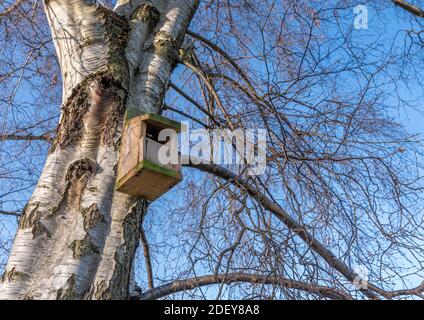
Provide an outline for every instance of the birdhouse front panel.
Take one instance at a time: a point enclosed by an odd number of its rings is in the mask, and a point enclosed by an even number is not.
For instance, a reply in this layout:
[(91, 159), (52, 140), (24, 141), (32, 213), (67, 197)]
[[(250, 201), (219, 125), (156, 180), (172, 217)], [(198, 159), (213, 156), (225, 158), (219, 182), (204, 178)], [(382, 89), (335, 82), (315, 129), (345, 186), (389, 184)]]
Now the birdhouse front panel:
[(178, 148), (178, 144), (172, 140), (164, 142), (158, 141), (160, 131), (166, 129), (173, 129), (179, 132), (180, 128), (179, 123), (173, 121), (153, 114), (146, 114), (127, 121), (122, 136), (122, 142), (118, 167), (117, 186), (117, 191), (143, 198), (149, 201), (153, 201), (168, 191), (182, 180), (181, 167), (181, 163), (174, 164), (168, 163), (162, 164), (159, 160), (159, 152), (162, 146), (166, 146), (170, 148)]

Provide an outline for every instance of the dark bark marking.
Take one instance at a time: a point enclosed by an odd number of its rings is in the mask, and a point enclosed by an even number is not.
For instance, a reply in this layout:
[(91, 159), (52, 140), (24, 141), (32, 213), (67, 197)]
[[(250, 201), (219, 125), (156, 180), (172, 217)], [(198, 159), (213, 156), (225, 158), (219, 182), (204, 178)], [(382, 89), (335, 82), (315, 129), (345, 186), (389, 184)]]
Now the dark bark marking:
[(107, 284), (106, 285), (106, 281), (103, 280), (97, 283), (96, 283), (95, 287), (94, 298), (97, 300), (111, 300), (112, 298), (112, 296), (109, 290), (109, 288)]
[(76, 281), (76, 275), (74, 274), (67, 280), (66, 285), (66, 290), (65, 288), (61, 288), (57, 291), (57, 295), (56, 299), (59, 300), (69, 300), (77, 298), (76, 295), (75, 291)]
[(47, 239), (51, 237), (51, 233), (45, 225), (41, 221), (42, 217), (42, 213), (39, 209), (41, 203), (36, 203), (33, 209), (28, 212), (28, 205), (25, 210), (24, 209), (25, 213), (19, 221), (19, 229), (31, 229), (33, 236), (33, 240), (38, 236), (46, 235)]
[(119, 89), (115, 91), (114, 99), (105, 112), (102, 120), (102, 124), (100, 129), (101, 135), (101, 145), (113, 146), (117, 151), (119, 147), (119, 140), (120, 136), (121, 128), (124, 118), (126, 106), (126, 93), (122, 90)]
[(49, 153), (52, 153), (59, 147), (63, 149), (75, 145), (83, 139), (86, 133), (84, 125), (92, 121), (94, 116), (99, 120), (97, 124), (100, 143), (109, 146), (115, 146), (117, 138), (115, 137), (119, 129), (119, 125), (122, 121), (125, 113), (125, 107), (127, 96), (127, 92), (123, 87), (122, 82), (115, 79), (111, 73), (100, 72), (87, 78), (73, 90), (73, 92), (62, 108), (62, 117), (57, 130), (56, 138)]
[(67, 172), (66, 179), (67, 182), (80, 179), (83, 178), (83, 180), (85, 180), (89, 174), (90, 176), (94, 171), (94, 165), (90, 159), (80, 159), (70, 164), (70, 165)]
[(91, 238), (88, 234), (81, 240), (75, 240), (71, 243), (70, 248), (72, 249), (73, 253), (73, 258), (75, 259), (79, 259), (83, 257), (95, 254), (99, 254), (99, 249), (91, 242)]
[(84, 81), (74, 89), (67, 102), (62, 106), (62, 117), (57, 129), (56, 138), (49, 153), (53, 153), (57, 147), (64, 148), (72, 145), (76, 142), (80, 140), (83, 134), (83, 124), (82, 119), (89, 106), (89, 101), (86, 87), (89, 80)]
[(109, 52), (108, 69), (113, 79), (120, 82), (124, 87), (128, 87), (128, 73), (129, 75), (128, 65), (125, 54), (125, 49), (126, 49), (129, 37), (129, 33), (130, 27), (127, 19), (105, 8), (101, 8), (103, 15), (106, 41), (109, 47)]
[(6, 281), (11, 282), (16, 280), (29, 278), (29, 275), (26, 274), (22, 272), (16, 270), (16, 267), (14, 267), (9, 271), (5, 271), (3, 274), (1, 280), (3, 284)]
[(63, 197), (62, 203), (56, 211), (62, 211), (63, 205), (65, 205), (65, 208), (71, 208), (79, 211), (81, 200), (88, 182), (95, 170), (95, 164), (91, 160), (87, 159), (80, 159), (70, 164), (68, 168), (65, 180), (67, 184), (66, 185), (65, 193)]

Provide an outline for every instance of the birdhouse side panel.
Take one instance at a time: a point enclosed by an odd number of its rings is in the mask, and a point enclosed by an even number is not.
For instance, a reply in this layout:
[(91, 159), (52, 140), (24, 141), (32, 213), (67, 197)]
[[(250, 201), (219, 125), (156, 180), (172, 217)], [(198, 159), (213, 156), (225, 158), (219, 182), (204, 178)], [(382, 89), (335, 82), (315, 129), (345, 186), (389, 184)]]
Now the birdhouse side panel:
[(142, 160), (142, 143), (144, 135), (145, 129), (145, 124), (142, 122), (133, 122), (126, 125), (122, 136), (122, 142), (120, 155), (120, 159), (118, 169), (118, 181), (125, 177), (133, 171)]

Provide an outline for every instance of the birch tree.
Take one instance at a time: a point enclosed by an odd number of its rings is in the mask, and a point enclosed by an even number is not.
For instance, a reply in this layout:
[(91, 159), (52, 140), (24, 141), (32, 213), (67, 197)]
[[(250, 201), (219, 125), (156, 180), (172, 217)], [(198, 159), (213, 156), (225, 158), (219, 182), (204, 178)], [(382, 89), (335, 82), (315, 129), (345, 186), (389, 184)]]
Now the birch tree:
[[(259, 1), (123, 0), (101, 3), (94, 0), (51, 0), (39, 1), (18, 0), (6, 4), (0, 13), (3, 35), (2, 68), (0, 72), (4, 124), (0, 132), (0, 143), (27, 143), (20, 149), (11, 149), (15, 163), (2, 162), (5, 182), (13, 181), (13, 169), (37, 150), (41, 155), (49, 147), (43, 169), (34, 187), (22, 177), (32, 182), (35, 169), (17, 173), (19, 180), (5, 189), (5, 199), (25, 188), (35, 189), (23, 209), (1, 209), (0, 214), (20, 220), (0, 285), (0, 299), (156, 299), (170, 297), (209, 297), (203, 290), (214, 285), (216, 298), (263, 298), (388, 299), (423, 295), (423, 285), (406, 284), (409, 269), (397, 263), (399, 256), (406, 256), (412, 266), (422, 265), (422, 191), (421, 142), (392, 117), (394, 107), (414, 105), (397, 92), (398, 84), (417, 84), (420, 32), (408, 31), (404, 39), (412, 39), (407, 53), (393, 34), (393, 45), (383, 44), (376, 30), (375, 42), (357, 43), (353, 37), (353, 13), (358, 1)], [(169, 197), (150, 203), (115, 191), (120, 141), (125, 117), (147, 113), (169, 114), (202, 129), (247, 129), (254, 126), (267, 129), (267, 173), (257, 177), (243, 176), (244, 169), (212, 164), (187, 163), (184, 183)], [(16, 93), (22, 86), (42, 98), (27, 111)], [(364, 3), (379, 8), (400, 6), (419, 17), (420, 10), (402, 1)], [(354, 266), (361, 263), (371, 272), (367, 280)], [(28, 115), (24, 124), (16, 125), (15, 113)], [(55, 118), (55, 106), (59, 96), (61, 101), (60, 117)], [(24, 54), (13, 39), (20, 39), (25, 45)], [(16, 45), (17, 56), (11, 55), (10, 44)], [(398, 70), (400, 65), (410, 71), (407, 75)], [(390, 279), (398, 275), (394, 286)], [(421, 275), (419, 267), (412, 272)]]
[(63, 78), (63, 93), (62, 112), (56, 138), (51, 149), (41, 177), (19, 223), (19, 227), (9, 259), (1, 289), (0, 298), (27, 299), (67, 299), (72, 298), (111, 299), (127, 298), (133, 257), (138, 240), (138, 228), (145, 203), (114, 191), (119, 140), (125, 112), (158, 112), (169, 74), (175, 66), (174, 56), (184, 36), (186, 29), (197, 6), (197, 1), (119, 1), (113, 11), (92, 0), (53, 0), (44, 3)]

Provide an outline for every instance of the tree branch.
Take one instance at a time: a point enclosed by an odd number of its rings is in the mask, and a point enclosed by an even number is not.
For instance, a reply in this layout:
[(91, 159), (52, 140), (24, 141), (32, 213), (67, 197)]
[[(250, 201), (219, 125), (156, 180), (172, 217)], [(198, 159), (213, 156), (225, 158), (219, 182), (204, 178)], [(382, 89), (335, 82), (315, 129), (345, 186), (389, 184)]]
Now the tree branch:
[[(292, 218), (284, 209), (261, 192), (251, 183), (243, 179), (232, 172), (220, 166), (212, 164), (200, 164), (198, 165), (191, 163), (186, 166), (210, 173), (218, 177), (231, 182), (231, 183), (239, 188), (244, 190), (267, 210), (272, 213), (291, 230), (295, 233), (309, 246), (327, 262), (331, 266), (341, 273), (345, 278), (351, 282), (353, 282), (360, 276), (339, 259), (318, 240), (302, 225)], [(368, 283), (368, 289), (360, 289), (367, 297), (374, 299), (378, 298), (374, 292), (384, 295), (385, 291), (370, 283)]]
[(396, 297), (405, 296), (418, 296), (423, 299), (424, 299), (423, 293), (424, 291), (424, 283), (423, 281), (420, 285), (414, 288), (410, 289), (398, 290), (392, 291), (388, 291), (384, 294), (385, 298), (391, 299)]
[(49, 135), (45, 134), (43, 135), (22, 135), (10, 134), (6, 134), (4, 135), (0, 135), (0, 142), (5, 141), (51, 141), (54, 139)]
[(231, 120), (230, 116), (224, 106), (214, 86), (208, 78), (206, 74), (202, 70), (186, 60), (185, 60), (181, 62), (183, 64), (191, 70), (204, 82), (207, 87), (209, 91), (213, 96), (224, 117), (226, 120), (229, 127), (233, 130), (235, 129), (233, 122)]
[(182, 111), (175, 108), (170, 107), (168, 104), (164, 103), (164, 110), (168, 110), (179, 114), (189, 119), (190, 119), (206, 128), (211, 128), (211, 126), (210, 126), (198, 119), (193, 116), (190, 115)]
[(16, 212), (8, 211), (0, 210), (0, 214), (2, 215), (11, 216), (20, 217), (22, 214), (22, 212), (20, 212), (14, 211)]
[(8, 14), (9, 14), (18, 8), (25, 0), (16, 0), (14, 4), (11, 5), (1, 12), (0, 13), (0, 17), (2, 17)]
[(409, 3), (403, 0), (393, 0), (393, 3), (397, 6), (398, 6), (407, 11), (421, 18), (424, 18), (424, 10)]
[(233, 58), (217, 45), (215, 44), (211, 41), (194, 32), (188, 29), (187, 34), (198, 40), (202, 42), (216, 51), (228, 61), (236, 70), (247, 84), (252, 91), (255, 91), (253, 86), (249, 78), (244, 71), (242, 67), (239, 66)]
[(147, 238), (145, 233), (144, 228), (141, 223), (140, 230), (140, 241), (142, 245), (143, 249), (143, 254), (144, 254), (147, 273), (148, 281), (148, 285), (149, 289), (153, 289), (154, 287), (153, 273), (152, 268), (150, 250)]
[(333, 288), (311, 284), (303, 282), (291, 280), (280, 277), (275, 277), (262, 275), (242, 273), (231, 273), (233, 274), (211, 275), (205, 276), (179, 281), (175, 281), (171, 283), (163, 285), (142, 294), (139, 299), (144, 300), (155, 300), (169, 295), (175, 293), (187, 290), (191, 290), (203, 286), (218, 284), (225, 284), (238, 283), (242, 282), (247, 283), (266, 285), (276, 285), (288, 289), (292, 289), (299, 290), (318, 295), (331, 299), (342, 300), (352, 300), (352, 298), (349, 294)]
[(215, 124), (219, 124), (220, 122), (224, 122), (224, 120), (223, 119), (219, 119), (219, 121), (215, 120), (215, 116), (213, 115), (196, 101), (192, 98), (186, 93), (172, 82), (170, 80), (169, 85), (169, 87), (176, 91), (179, 94), (188, 101), (192, 104), (198, 109), (209, 117)]

